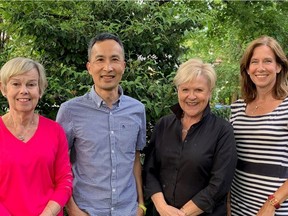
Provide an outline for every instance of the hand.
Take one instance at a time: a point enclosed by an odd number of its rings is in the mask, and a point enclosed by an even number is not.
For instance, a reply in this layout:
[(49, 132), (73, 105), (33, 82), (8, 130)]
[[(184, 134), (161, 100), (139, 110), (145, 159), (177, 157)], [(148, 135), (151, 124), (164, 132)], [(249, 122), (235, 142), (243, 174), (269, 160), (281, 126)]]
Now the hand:
[(144, 216), (144, 213), (143, 209), (142, 209), (139, 207), (138, 206), (137, 212), (137, 216)]
[(74, 201), (73, 197), (71, 197), (66, 206), (66, 211), (69, 216), (89, 216), (89, 214), (81, 210)]
[(228, 200), (226, 204), (227, 212), (227, 216), (231, 216), (231, 204)]
[(201, 215), (204, 211), (199, 208), (192, 200), (190, 200), (183, 206), (182, 206), (180, 210), (182, 210), (185, 214), (185, 216), (194, 216)]
[(186, 215), (185, 212), (182, 211), (172, 206), (168, 205), (166, 205), (164, 209), (163, 207), (160, 211), (157, 212), (161, 215), (159, 216), (184, 216)]
[(73, 207), (73, 210), (69, 209), (69, 211), (66, 207), (67, 214), (70, 216), (89, 216), (89, 214), (83, 211), (77, 207), (77, 208), (74, 209)]
[(257, 215), (258, 216), (274, 216), (275, 214), (275, 207), (270, 204), (269, 201), (266, 201), (258, 212)]
[(161, 216), (184, 216), (186, 215), (184, 211), (178, 209), (172, 206), (167, 204), (164, 198), (164, 196), (162, 192), (159, 192), (152, 195), (151, 198), (153, 202), (155, 207), (156, 207), (157, 211), (160, 215)]
[(51, 212), (47, 211), (43, 211), (39, 216), (54, 216)]
[(39, 216), (54, 216), (59, 215), (57, 214), (61, 211), (61, 207), (57, 202), (50, 200), (47, 204), (43, 211)]

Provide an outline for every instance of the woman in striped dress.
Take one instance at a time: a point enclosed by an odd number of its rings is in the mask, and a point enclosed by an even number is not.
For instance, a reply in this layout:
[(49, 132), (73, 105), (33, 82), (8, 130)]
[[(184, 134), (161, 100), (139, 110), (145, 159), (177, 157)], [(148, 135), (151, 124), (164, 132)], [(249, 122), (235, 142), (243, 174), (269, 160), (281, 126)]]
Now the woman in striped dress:
[(288, 117), (288, 97), (287, 82), (288, 64), (287, 59), (282, 49), (276, 40), (267, 36), (263, 36), (250, 43), (241, 60), (240, 66), (242, 82), (241, 86), (242, 98), (231, 105), (231, 122), (233, 126), (237, 145), (238, 162), (231, 190), (231, 212), (232, 216), (246, 216), (251, 215), (256, 216), (288, 215)]

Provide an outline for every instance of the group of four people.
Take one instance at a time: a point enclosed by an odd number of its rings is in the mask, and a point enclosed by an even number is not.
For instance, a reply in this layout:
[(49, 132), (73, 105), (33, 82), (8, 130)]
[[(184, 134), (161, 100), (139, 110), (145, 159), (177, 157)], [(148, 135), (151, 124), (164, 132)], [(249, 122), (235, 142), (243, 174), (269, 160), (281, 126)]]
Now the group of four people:
[(123, 44), (117, 36), (109, 33), (101, 33), (91, 40), (88, 47), (88, 60), (86, 67), (94, 82), (89, 92), (82, 96), (71, 99), (61, 105), (56, 118), (57, 123), (38, 114), (35, 109), (47, 86), (47, 82), (43, 66), (37, 62), (27, 58), (18, 57), (7, 62), (0, 70), (0, 88), (9, 105), (9, 111), (0, 118), (0, 216), (62, 216), (64, 205), (69, 216), (143, 216), (146, 212), (144, 195), (154, 203), (153, 215), (168, 216), (180, 216), (209, 215), (214, 216), (237, 215), (255, 215), (259, 216), (288, 215), (288, 104), (288, 61), (282, 49), (276, 40), (267, 36), (263, 36), (251, 42), (242, 57), (240, 65), (242, 81), (241, 86), (242, 98), (231, 105), (231, 114), (230, 123), (213, 114), (209, 105), (213, 89), (216, 83), (216, 74), (213, 67), (199, 59), (191, 59), (180, 65), (174, 79), (179, 102), (171, 107), (172, 113), (161, 118), (155, 126), (149, 145), (145, 147), (144, 175), (139, 154), (146, 144), (146, 126), (145, 107), (141, 102), (123, 94), (123, 90), (119, 84), (125, 69), (125, 55)]

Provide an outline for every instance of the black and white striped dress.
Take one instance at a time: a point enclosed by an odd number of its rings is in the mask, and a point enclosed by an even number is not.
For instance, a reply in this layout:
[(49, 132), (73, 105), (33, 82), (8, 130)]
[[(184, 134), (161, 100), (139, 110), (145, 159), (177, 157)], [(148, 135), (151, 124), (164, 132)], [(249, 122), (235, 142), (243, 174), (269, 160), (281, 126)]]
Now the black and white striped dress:
[[(245, 113), (246, 105), (242, 99), (237, 101), (231, 105), (231, 122), (233, 126), (237, 145), (238, 162), (231, 190), (231, 200), (232, 216), (246, 216), (251, 215), (255, 216), (263, 204), (267, 199), (269, 195), (273, 194), (288, 178), (288, 97), (273, 111), (262, 116), (247, 116)], [(288, 216), (288, 201), (284, 201), (274, 215), (281, 216)]]

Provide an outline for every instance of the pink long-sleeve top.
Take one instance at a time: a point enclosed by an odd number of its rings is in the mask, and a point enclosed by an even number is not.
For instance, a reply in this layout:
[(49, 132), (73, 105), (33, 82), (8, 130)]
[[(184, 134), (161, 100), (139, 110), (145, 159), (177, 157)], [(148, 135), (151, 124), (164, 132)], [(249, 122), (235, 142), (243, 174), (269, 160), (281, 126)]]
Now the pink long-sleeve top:
[[(10, 215), (15, 216), (39, 216), (47, 204), (51, 200), (56, 202), (62, 207), (66, 204), (72, 193), (72, 180), (73, 180), (68, 153), (68, 145), (64, 130), (58, 123), (40, 115), (38, 128), (33, 136), (29, 141), (25, 143), (15, 137), (6, 127), (3, 122), (2, 118), (0, 118), (0, 216), (6, 216)], [(63, 208), (58, 215), (63, 216)]]

